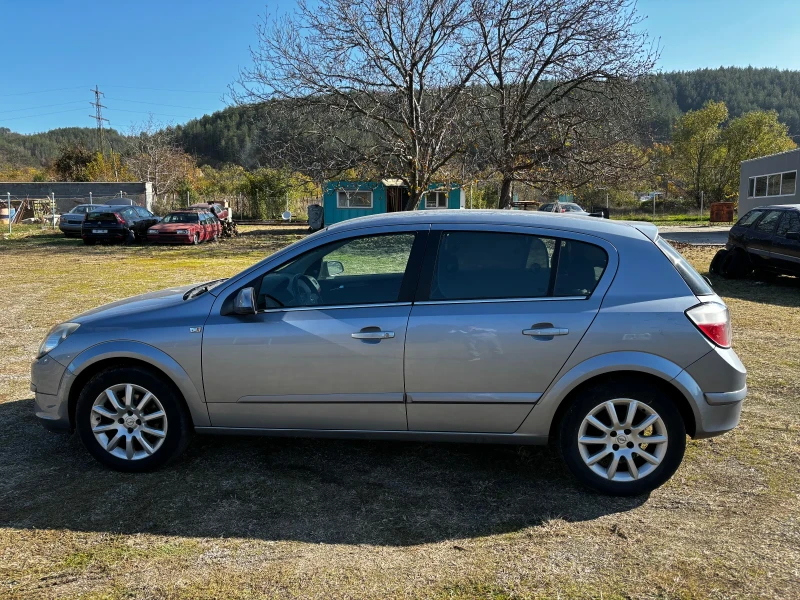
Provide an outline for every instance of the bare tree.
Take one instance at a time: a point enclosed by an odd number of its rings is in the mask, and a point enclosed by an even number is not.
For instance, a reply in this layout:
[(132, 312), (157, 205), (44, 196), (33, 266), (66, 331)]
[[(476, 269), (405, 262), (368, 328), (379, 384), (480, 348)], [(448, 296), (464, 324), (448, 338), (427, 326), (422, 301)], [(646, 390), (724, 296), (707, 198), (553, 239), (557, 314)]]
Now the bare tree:
[(311, 177), (358, 166), (377, 173), (401, 178), (410, 192), (405, 210), (413, 210), (438, 173), (463, 149), (464, 123), (458, 119), (465, 89), (486, 58), (467, 26), (472, 15), (468, 4), (458, 0), (321, 0), (311, 5), (302, 0), (291, 16), (266, 16), (258, 27), (258, 46), (251, 51), (253, 65), (241, 71), (236, 83), (231, 89), (234, 100), (240, 103), (292, 100), (300, 129), (285, 140), (281, 151), (287, 152), (298, 139), (312, 140), (315, 152), (304, 161), (316, 171)]
[(642, 166), (642, 155), (627, 143), (634, 139), (645, 102), (636, 80), (652, 70), (657, 54), (645, 33), (639, 30), (640, 19), (633, 0), (472, 0), (473, 26), (488, 59), (478, 73), (477, 84), (472, 90), (475, 117), (481, 120), (479, 151), (486, 169), (502, 177), (500, 208), (510, 204), (513, 181), (556, 187), (576, 187), (592, 179), (610, 181), (627, 171)]
[(129, 169), (139, 180), (153, 183), (153, 195), (165, 202), (168, 195), (175, 191), (185, 179), (193, 162), (178, 146), (175, 140), (173, 129), (155, 121), (151, 115), (143, 124), (133, 126), (130, 133), (131, 143), (131, 154), (126, 162)]

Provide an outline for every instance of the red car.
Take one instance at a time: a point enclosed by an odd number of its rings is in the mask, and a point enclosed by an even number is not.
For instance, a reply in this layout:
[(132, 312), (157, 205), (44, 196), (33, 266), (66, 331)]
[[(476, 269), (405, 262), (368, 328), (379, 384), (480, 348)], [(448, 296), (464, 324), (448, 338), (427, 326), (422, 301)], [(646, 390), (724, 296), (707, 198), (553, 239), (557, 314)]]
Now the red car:
[(195, 209), (206, 210), (210, 212), (214, 215), (221, 221), (227, 219), (228, 215), (228, 210), (229, 209), (218, 203), (210, 203), (200, 203), (194, 204), (189, 208)]
[(171, 212), (158, 223), (147, 230), (147, 240), (152, 243), (185, 244), (198, 244), (203, 241), (217, 240), (222, 230), (221, 222), (211, 213), (207, 211), (191, 210)]

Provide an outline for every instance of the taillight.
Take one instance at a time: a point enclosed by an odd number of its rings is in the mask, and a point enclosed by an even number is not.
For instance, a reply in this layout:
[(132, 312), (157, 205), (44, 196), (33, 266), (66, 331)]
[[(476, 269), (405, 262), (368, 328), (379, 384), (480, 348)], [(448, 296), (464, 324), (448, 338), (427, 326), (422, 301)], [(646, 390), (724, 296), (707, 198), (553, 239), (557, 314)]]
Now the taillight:
[(119, 224), (126, 225), (126, 221), (123, 219), (119, 213), (114, 213), (115, 216)]
[(730, 348), (731, 344), (731, 325), (729, 311), (724, 305), (714, 302), (700, 304), (686, 311), (686, 315), (693, 323), (710, 341), (719, 346), (725, 348)]

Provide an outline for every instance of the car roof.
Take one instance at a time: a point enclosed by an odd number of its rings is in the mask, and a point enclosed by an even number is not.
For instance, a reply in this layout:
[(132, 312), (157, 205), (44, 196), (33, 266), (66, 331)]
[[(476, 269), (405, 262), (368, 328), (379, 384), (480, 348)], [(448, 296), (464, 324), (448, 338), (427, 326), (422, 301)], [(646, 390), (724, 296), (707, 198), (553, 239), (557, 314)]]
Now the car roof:
[(644, 235), (654, 241), (658, 234), (658, 229), (653, 223), (630, 221), (613, 221), (585, 214), (553, 213), (537, 211), (489, 210), (420, 210), (364, 216), (348, 220), (328, 226), (328, 230), (339, 230), (382, 226), (424, 224), (468, 224), (513, 225), (554, 229), (568, 231), (601, 237), (628, 237), (639, 238)]
[(765, 209), (774, 210), (783, 209), (800, 210), (800, 204), (785, 204), (781, 205), (768, 205), (764, 206), (756, 207), (756, 209)]

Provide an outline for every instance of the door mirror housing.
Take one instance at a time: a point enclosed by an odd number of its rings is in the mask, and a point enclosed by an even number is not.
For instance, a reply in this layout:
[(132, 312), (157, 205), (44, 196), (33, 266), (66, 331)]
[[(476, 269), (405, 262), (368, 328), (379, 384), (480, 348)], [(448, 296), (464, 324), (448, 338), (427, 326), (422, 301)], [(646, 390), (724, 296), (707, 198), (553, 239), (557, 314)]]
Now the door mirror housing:
[(339, 261), (325, 261), (324, 266), (325, 271), (324, 275), (329, 277), (333, 276), (338, 275), (344, 272), (344, 268), (343, 264)]
[(240, 289), (234, 300), (233, 313), (240, 315), (251, 315), (257, 313), (255, 290), (252, 286)]
[(792, 231), (788, 232), (787, 231), (786, 237), (787, 239), (796, 241), (800, 241), (800, 232)]

